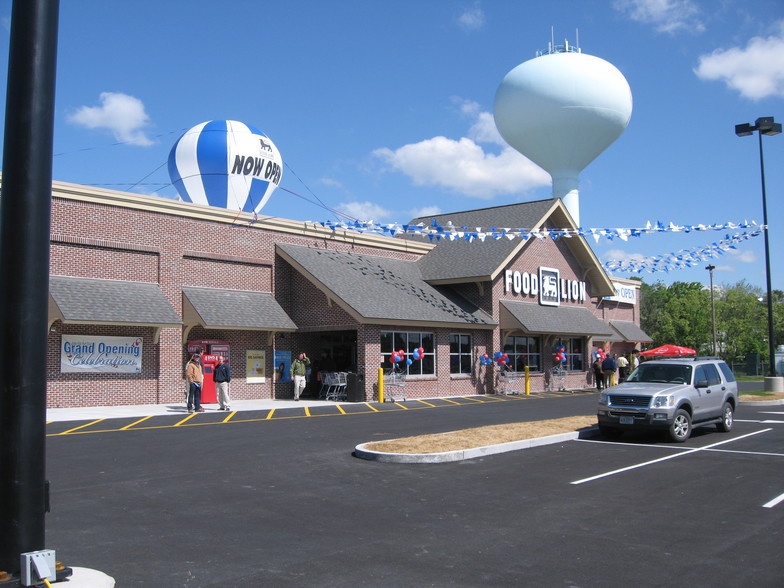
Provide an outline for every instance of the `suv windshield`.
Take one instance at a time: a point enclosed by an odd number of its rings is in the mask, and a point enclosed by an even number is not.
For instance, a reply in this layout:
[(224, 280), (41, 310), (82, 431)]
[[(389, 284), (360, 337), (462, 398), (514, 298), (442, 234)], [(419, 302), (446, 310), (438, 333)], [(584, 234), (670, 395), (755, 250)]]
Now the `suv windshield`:
[(640, 364), (625, 381), (630, 382), (667, 383), (677, 384), (686, 384), (691, 382), (691, 377), (692, 367), (685, 365)]

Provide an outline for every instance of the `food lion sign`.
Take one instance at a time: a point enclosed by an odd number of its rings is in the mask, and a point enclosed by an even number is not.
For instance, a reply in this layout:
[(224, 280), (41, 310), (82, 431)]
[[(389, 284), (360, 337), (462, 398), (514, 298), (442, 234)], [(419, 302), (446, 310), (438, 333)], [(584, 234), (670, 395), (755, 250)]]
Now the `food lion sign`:
[(505, 270), (505, 293), (513, 292), (527, 296), (538, 296), (540, 305), (559, 306), (562, 301), (583, 302), (587, 299), (586, 285), (584, 281), (561, 279), (559, 269), (540, 267), (538, 274), (509, 270)]
[(142, 339), (125, 337), (105, 337), (70, 335), (62, 335), (61, 354), (61, 373), (140, 373), (142, 361)]

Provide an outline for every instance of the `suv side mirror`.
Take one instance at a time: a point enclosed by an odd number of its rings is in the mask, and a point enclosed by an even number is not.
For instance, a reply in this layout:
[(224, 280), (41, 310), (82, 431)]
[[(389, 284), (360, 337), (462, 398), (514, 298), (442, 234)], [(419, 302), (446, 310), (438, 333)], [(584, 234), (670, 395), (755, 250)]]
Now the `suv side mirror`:
[(709, 384), (707, 379), (703, 379), (701, 380), (697, 380), (695, 383), (695, 388), (707, 388)]

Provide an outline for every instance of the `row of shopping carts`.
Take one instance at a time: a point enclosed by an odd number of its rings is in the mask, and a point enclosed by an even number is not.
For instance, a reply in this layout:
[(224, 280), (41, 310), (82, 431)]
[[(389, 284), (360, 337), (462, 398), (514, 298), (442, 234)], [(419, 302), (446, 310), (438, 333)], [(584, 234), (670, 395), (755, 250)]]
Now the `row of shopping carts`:
[[(525, 394), (525, 373), (501, 370), (498, 375), (498, 393), (508, 395), (516, 395)], [(566, 370), (560, 365), (551, 368), (545, 379), (545, 386), (548, 391), (566, 391)]]

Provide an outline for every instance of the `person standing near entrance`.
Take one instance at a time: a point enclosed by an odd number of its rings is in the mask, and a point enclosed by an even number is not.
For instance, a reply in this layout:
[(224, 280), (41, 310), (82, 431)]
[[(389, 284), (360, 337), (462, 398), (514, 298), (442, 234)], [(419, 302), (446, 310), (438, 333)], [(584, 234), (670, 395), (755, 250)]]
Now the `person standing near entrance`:
[(617, 359), (618, 373), (619, 379), (619, 383), (623, 383), (626, 379), (628, 372), (629, 361), (624, 355), (620, 355)]
[(230, 410), (229, 384), (231, 380), (231, 373), (227, 358), (222, 356), (220, 365), (217, 365), (214, 371), (214, 380), (216, 384), (217, 393), (219, 404), (219, 410)]
[(186, 370), (186, 378), (189, 385), (187, 404), (188, 413), (199, 412), (205, 412), (201, 405), (201, 390), (203, 382), (203, 373), (200, 361), (200, 354), (196, 353), (192, 355), (191, 359), (188, 363)]
[(299, 401), (300, 396), (306, 386), (306, 375), (311, 363), (304, 352), (300, 352), (295, 360), (291, 362), (290, 370), (290, 374), (294, 382), (294, 400)]

